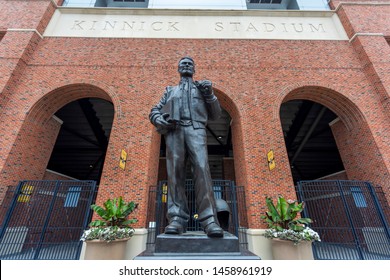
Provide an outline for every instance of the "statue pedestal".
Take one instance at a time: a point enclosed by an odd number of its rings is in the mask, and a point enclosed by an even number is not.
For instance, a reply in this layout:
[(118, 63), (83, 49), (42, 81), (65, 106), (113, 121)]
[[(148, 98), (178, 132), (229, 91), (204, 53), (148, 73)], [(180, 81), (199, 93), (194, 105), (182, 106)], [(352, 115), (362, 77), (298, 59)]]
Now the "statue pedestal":
[(209, 238), (204, 232), (188, 232), (181, 235), (176, 235), (162, 234), (158, 235), (154, 246), (135, 257), (136, 260), (149, 259), (171, 259), (192, 260), (197, 259), (202, 260), (213, 259), (217, 260), (219, 259), (234, 260), (238, 259), (255, 260), (259, 260), (260, 258), (247, 250), (241, 249), (237, 237), (225, 231), (223, 238)]
[(217, 253), (239, 253), (240, 251), (238, 238), (235, 236), (225, 231), (223, 238), (209, 238), (205, 233), (201, 232), (189, 232), (181, 235), (176, 235), (162, 234), (157, 237), (155, 247), (155, 253), (188, 253), (192, 254)]

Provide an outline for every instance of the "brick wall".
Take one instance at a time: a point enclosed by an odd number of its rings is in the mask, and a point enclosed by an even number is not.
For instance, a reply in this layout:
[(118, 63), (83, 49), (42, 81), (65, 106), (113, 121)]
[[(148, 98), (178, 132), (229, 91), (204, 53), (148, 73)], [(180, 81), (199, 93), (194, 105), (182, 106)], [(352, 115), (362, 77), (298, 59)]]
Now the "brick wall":
[[(5, 166), (3, 167), (0, 180), (3, 185), (15, 185), (18, 181), (23, 179), (28, 180), (41, 180), (43, 177), (53, 148), (60, 129), (61, 124), (57, 120), (50, 118), (44, 123), (38, 123), (28, 119), (24, 122), (9, 153)], [(11, 130), (13, 123), (5, 123), (4, 126)]]
[(336, 8), (341, 4), (351, 4), (349, 5), (365, 4), (372, 5), (373, 3), (388, 4), (389, 2), (389, 0), (330, 0), (329, 3), (331, 8), (335, 9)]
[(362, 65), (368, 78), (380, 93), (380, 102), (388, 116), (390, 116), (390, 100), (389, 96), (390, 88), (390, 78), (388, 74), (390, 70), (390, 48), (387, 41), (390, 35), (390, 27), (388, 17), (390, 10), (390, 0), (374, 1), (365, 0), (361, 1), (355, 1), (349, 0), (347, 1), (332, 1), (331, 6), (338, 7), (337, 12), (351, 40), (352, 45), (359, 56)]
[(53, 12), (54, 12), (55, 8), (51, 0), (44, 0), (36, 1), (32, 0), (28, 1), (22, 0), (10, 1), (6, 0), (2, 0), (0, 3), (0, 10), (2, 11), (2, 15), (0, 21), (0, 26), (7, 28), (32, 29), (36, 29), (41, 32), (43, 31), (46, 25), (50, 19)]
[[(381, 181), (381, 186), (389, 187), (390, 178), (386, 164), (377, 154), (378, 152), (377, 146), (367, 126), (354, 127), (352, 130), (347, 130), (342, 122), (336, 122), (331, 127), (344, 165), (349, 180), (361, 180), (361, 178), (365, 178), (364, 180), (375, 182)], [(366, 141), (362, 141), (363, 138)]]
[[(378, 37), (373, 44), (360, 37), (352, 41), (246, 40), (213, 40), (82, 38), (42, 38), (35, 32), (8, 31), (0, 43), (0, 139), (0, 186), (6, 186), (28, 176), (36, 178), (43, 176), (55, 136), (51, 116), (65, 104), (83, 97), (96, 97), (111, 101), (114, 105), (115, 115), (97, 200), (98, 205), (108, 198), (121, 195), (127, 200), (134, 200), (139, 203), (137, 215), (140, 221), (137, 226), (145, 226), (149, 186), (157, 183), (159, 168), (160, 137), (148, 120), (149, 109), (159, 100), (165, 86), (178, 83), (177, 60), (184, 55), (191, 55), (197, 63), (197, 79), (207, 78), (213, 81), (217, 97), (232, 118), (232, 136), (236, 184), (244, 186), (247, 200), (249, 228), (265, 228), (259, 217), (265, 212), (264, 197), (281, 194), (292, 199), (296, 198), (280, 121), (279, 110), (282, 103), (292, 99), (307, 99), (323, 104), (338, 115), (341, 124), (335, 124), (333, 129), (348, 175), (351, 179), (370, 180), (381, 186), (390, 201), (389, 170), (389, 131), (388, 116), (384, 106), (389, 93), (387, 61), (380, 63), (375, 57), (375, 49), (382, 48), (382, 54), (388, 55), (390, 46)], [(0, 1), (0, 13), (15, 13), (0, 20), (0, 28), (35, 28), (42, 32), (53, 9), (51, 1)], [(339, 9), (346, 29), (357, 30), (356, 22), (351, 20), (351, 10)], [(125, 149), (129, 156), (125, 170), (118, 168), (118, 159), (121, 149)], [(276, 169), (268, 170), (266, 154), (271, 149), (275, 152)], [(13, 18), (17, 9), (26, 11), (17, 23)], [(379, 24), (377, 32), (388, 32), (385, 24)], [(29, 155), (29, 160), (22, 159), (22, 155)], [(46, 150), (40, 150), (42, 142)], [(46, 134), (44, 139), (38, 132)]]

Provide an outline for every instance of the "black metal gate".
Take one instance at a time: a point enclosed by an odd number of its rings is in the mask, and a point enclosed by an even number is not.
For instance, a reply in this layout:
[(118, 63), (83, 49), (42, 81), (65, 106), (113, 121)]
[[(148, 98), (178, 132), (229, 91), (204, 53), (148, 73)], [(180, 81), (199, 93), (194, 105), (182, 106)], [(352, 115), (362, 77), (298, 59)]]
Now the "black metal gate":
[(79, 259), (82, 243), (79, 239), (88, 222), (90, 213), (90, 206), (95, 196), (96, 182), (92, 181), (21, 181), (17, 187), (9, 187), (0, 210), (0, 214), (3, 221), (0, 231), (0, 259), (69, 259)]
[[(310, 226), (319, 233), (322, 242), (316, 242), (312, 245), (315, 259), (390, 259), (390, 232), (387, 219), (388, 214), (387, 209), (382, 207), (380, 203), (383, 193), (377, 192), (370, 183), (359, 181), (318, 181), (304, 181), (298, 182), (297, 188), (299, 199), (305, 202), (306, 206), (303, 215), (313, 219), (313, 224)], [(386, 203), (383, 207), (388, 207)]]
[[(230, 214), (228, 218), (228, 227), (227, 231), (239, 237), (240, 243), (243, 248), (247, 248), (246, 231), (248, 226), (247, 222), (245, 197), (244, 188), (239, 186), (235, 186), (234, 181), (222, 180), (213, 180), (213, 185), (214, 195), (216, 199), (222, 199), (226, 202), (230, 209)], [(167, 224), (166, 214), (167, 210), (167, 181), (160, 181), (158, 186), (150, 186), (148, 209), (149, 209), (147, 219), (149, 232), (147, 245), (153, 245), (157, 235), (164, 232), (164, 229)], [(196, 219), (197, 210), (195, 204), (195, 193), (193, 181), (187, 178), (186, 183), (186, 187), (187, 199), (189, 204), (189, 208), (191, 212), (191, 217), (188, 223), (187, 228), (188, 231), (197, 231), (201, 230), (199, 223)]]

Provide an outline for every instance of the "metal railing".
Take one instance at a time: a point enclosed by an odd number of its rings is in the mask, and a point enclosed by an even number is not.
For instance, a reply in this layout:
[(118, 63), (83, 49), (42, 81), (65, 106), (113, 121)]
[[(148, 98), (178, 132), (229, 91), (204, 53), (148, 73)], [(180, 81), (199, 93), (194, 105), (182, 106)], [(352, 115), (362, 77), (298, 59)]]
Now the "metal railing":
[(96, 181), (22, 181), (15, 187), (9, 187), (0, 210), (0, 216), (3, 221), (0, 232), (0, 259), (78, 259), (81, 251), (80, 237), (90, 218), (90, 206), (95, 196), (96, 186)]
[(312, 228), (319, 233), (322, 242), (317, 242), (313, 244), (313, 251), (316, 259), (390, 259), (390, 232), (387, 219), (389, 211), (381, 205), (380, 201), (385, 202), (384, 193), (378, 188), (375, 190), (371, 184), (367, 182), (357, 181), (302, 181), (298, 183), (297, 190), (300, 201), (305, 201), (306, 205), (303, 215), (313, 220)]

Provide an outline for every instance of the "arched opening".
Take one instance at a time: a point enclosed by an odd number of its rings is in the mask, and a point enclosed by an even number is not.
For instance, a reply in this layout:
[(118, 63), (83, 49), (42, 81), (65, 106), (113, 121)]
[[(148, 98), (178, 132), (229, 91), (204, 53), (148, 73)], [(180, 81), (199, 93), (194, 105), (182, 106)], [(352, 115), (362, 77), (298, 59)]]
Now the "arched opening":
[(65, 176), (81, 180), (94, 180), (99, 184), (113, 121), (114, 113), (114, 108), (112, 102), (97, 98), (82, 98), (67, 104), (57, 111), (54, 115), (61, 120), (62, 124), (49, 161), (45, 177), (53, 177), (55, 172), (57, 177)]
[(330, 125), (338, 116), (327, 107), (312, 101), (300, 99), (296, 99), (283, 103), (280, 108), (280, 118), (284, 137), (292, 175), (294, 182), (305, 180), (312, 180), (334, 176), (338, 173), (338, 176), (343, 176), (344, 168)]
[[(76, 115), (66, 117), (65, 115), (61, 116), (65, 120), (61, 120), (54, 115), (61, 111), (63, 107), (66, 113), (67, 104), (74, 102), (79, 103), (77, 100), (95, 100), (97, 110), (101, 112), (96, 118), (105, 118), (110, 119), (110, 124), (104, 124), (103, 128), (110, 128), (114, 117), (114, 112), (120, 111), (120, 107), (116, 106), (114, 111), (111, 101), (111, 97), (102, 89), (92, 85), (84, 84), (71, 84), (55, 89), (42, 97), (33, 105), (25, 117), (24, 121), (19, 130), (6, 164), (2, 181), (3, 185), (13, 185), (22, 180), (49, 180), (66, 179), (55, 177), (59, 174), (48, 175), (47, 169), (49, 161), (63, 123), (68, 127), (76, 126), (87, 123), (86, 117), (84, 115), (84, 121), (77, 120)], [(77, 152), (80, 156), (86, 151), (80, 146)], [(67, 118), (73, 118), (73, 125), (68, 123)], [(109, 117), (105, 113), (110, 106)], [(65, 175), (72, 177), (76, 177), (74, 173)], [(77, 160), (73, 160), (72, 164), (77, 166)], [(56, 165), (61, 164), (61, 160), (58, 160)], [(56, 161), (51, 161), (50, 167)], [(104, 109), (100, 106), (105, 103)], [(63, 170), (57, 169), (57, 173)]]
[[(284, 96), (279, 109), (279, 115), (288, 156), (290, 162), (291, 174), (295, 183), (300, 180), (331, 179), (365, 179), (363, 174), (357, 172), (363, 165), (357, 168), (351, 161), (361, 156), (358, 152), (352, 148), (352, 141), (358, 134), (368, 130), (367, 123), (357, 106), (344, 95), (329, 88), (318, 86), (305, 86), (293, 89)], [(362, 145), (362, 141), (357, 144), (354, 139), (355, 146)], [(345, 137), (350, 137), (347, 143)], [(368, 138), (363, 141), (371, 142)]]

